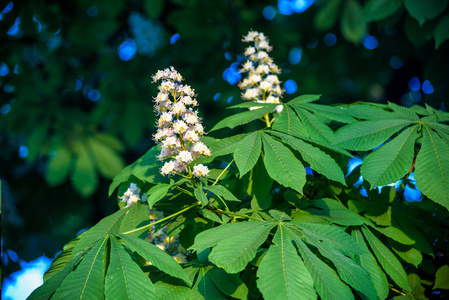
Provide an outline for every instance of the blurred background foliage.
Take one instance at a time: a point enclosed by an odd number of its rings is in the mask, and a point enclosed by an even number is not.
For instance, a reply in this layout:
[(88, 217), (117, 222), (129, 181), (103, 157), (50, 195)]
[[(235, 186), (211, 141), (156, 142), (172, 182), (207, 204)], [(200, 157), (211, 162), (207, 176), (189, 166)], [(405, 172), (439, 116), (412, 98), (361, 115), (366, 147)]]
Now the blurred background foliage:
[(44, 254), (52, 258), (78, 231), (91, 226), (117, 209), (116, 200), (106, 198), (109, 181), (121, 168), (137, 159), (152, 145), (151, 135), (155, 132), (152, 97), (157, 93), (156, 85), (151, 83), (150, 75), (168, 66), (174, 66), (198, 93), (199, 107), (207, 131), (220, 119), (230, 114), (226, 107), (240, 102), (240, 91), (235, 84), (242, 78), (238, 72), (244, 46), (240, 38), (251, 29), (264, 32), (275, 49), (270, 53), (283, 71), (281, 76), (286, 92), (285, 101), (301, 94), (322, 94), (321, 103), (328, 104), (368, 101), (383, 103), (390, 101), (406, 106), (426, 104), (445, 111), (448, 104), (449, 34), (448, 0), (278, 0), (131, 0), (117, 1), (97, 0), (47, 1), (30, 0), (24, 1), (0, 2), (0, 123), (2, 198), (2, 263), (5, 269), (4, 276), (20, 268), (17, 258), (28, 261)]

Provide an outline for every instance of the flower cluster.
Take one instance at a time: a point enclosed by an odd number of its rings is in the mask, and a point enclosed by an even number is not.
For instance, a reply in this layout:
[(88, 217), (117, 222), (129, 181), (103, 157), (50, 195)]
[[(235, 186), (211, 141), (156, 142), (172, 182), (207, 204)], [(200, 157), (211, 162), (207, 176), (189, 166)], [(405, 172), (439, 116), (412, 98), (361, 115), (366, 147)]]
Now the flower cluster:
[[(170, 237), (167, 235), (168, 230), (168, 226), (165, 226), (157, 230), (153, 227), (150, 227), (150, 230), (145, 240), (153, 243), (162, 250), (170, 255), (179, 263), (183, 263), (187, 262), (186, 251), (180, 244), (178, 239), (178, 235)], [(150, 210), (150, 221), (154, 222), (164, 218), (163, 212), (158, 211), (154, 210)]]
[[(180, 245), (178, 240), (178, 236), (168, 237), (167, 232), (169, 227), (165, 226), (156, 231), (154, 227), (150, 227), (146, 240), (154, 244), (162, 250), (163, 250), (170, 255), (179, 263), (183, 263), (187, 262), (186, 254), (186, 250)], [(120, 197), (121, 201), (127, 203), (125, 207), (131, 206), (139, 201), (147, 202), (147, 196), (141, 196), (141, 189), (135, 183), (131, 183), (130, 186), (124, 194)], [(165, 217), (162, 212), (151, 209), (149, 212), (150, 220), (154, 222)], [(148, 262), (146, 263), (149, 265), (152, 263)]]
[(207, 167), (197, 162), (201, 155), (210, 156), (211, 152), (205, 144), (201, 142), (201, 138), (204, 134), (204, 130), (197, 112), (191, 108), (198, 105), (196, 100), (194, 90), (188, 85), (182, 85), (181, 82), (184, 78), (172, 67), (156, 73), (153, 77), (153, 82), (161, 81), (158, 95), (154, 98), (155, 104), (155, 110), (159, 117), (157, 124), (158, 129), (154, 137), (156, 143), (161, 143), (162, 147), (160, 155), (158, 156), (159, 160), (172, 159), (164, 164), (161, 170), (161, 175), (180, 174), (188, 174), (197, 177), (208, 176), (209, 170)]
[(138, 202), (139, 201), (146, 202), (148, 198), (146, 195), (141, 196), (141, 189), (135, 183), (131, 183), (129, 188), (127, 190), (123, 195), (124, 196), (119, 197), (121, 200), (121, 202), (126, 202), (126, 204), (125, 208), (130, 206)]
[[(272, 49), (268, 42), (267, 37), (262, 33), (255, 31), (250, 31), (243, 39), (242, 41), (250, 43), (254, 43), (254, 46), (247, 47), (244, 53), (248, 61), (244, 62), (240, 72), (247, 75), (238, 85), (243, 90), (242, 97), (243, 99), (260, 103), (281, 103), (280, 99), (283, 93), (277, 74), (281, 74), (281, 71), (268, 54)], [(283, 109), (280, 104), (275, 110), (279, 112)]]

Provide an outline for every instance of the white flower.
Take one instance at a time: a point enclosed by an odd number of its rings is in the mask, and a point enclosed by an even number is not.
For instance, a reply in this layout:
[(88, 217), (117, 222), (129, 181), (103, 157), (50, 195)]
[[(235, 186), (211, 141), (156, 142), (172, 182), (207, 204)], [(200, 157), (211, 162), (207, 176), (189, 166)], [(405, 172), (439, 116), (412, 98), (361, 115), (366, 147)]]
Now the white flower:
[(184, 150), (180, 152), (179, 153), (176, 157), (176, 161), (184, 163), (190, 163), (193, 159), (191, 153), (188, 151)]
[(242, 67), (243, 67), (241, 71), (242, 72), (248, 71), (252, 69), (253, 69), (253, 62), (248, 60), (248, 61), (245, 62)]
[(178, 134), (180, 134), (184, 133), (187, 129), (188, 127), (186, 123), (182, 120), (178, 120), (173, 123), (173, 131)]
[(266, 103), (280, 103), (279, 97), (275, 97), (271, 95), (268, 98), (267, 96)]
[(260, 90), (257, 88), (250, 88), (246, 90), (242, 96), (242, 98), (243, 98), (248, 100), (257, 98), (260, 94)]
[(245, 36), (244, 37), (242, 41), (247, 42), (255, 41), (253, 40), (260, 34), (256, 31), (251, 31)]
[(249, 47), (247, 48), (246, 49), (244, 55), (247, 56), (249, 56), (255, 53), (256, 51), (257, 50), (253, 47)]
[(253, 85), (261, 81), (262, 79), (260, 75), (258, 74), (255, 74), (251, 75), (248, 79), (249, 83), (252, 85)]
[(263, 65), (259, 65), (256, 69), (256, 72), (260, 74), (268, 74), (270, 71), (270, 69), (268, 65), (262, 64)]
[(183, 120), (188, 124), (194, 124), (198, 123), (198, 118), (195, 114), (191, 113), (185, 113), (183, 117)]
[(196, 153), (194, 154), (199, 154), (207, 156), (210, 156), (211, 154), (210, 150), (205, 144), (201, 142), (198, 142), (194, 144), (192, 148), (192, 152)]
[(279, 105), (275, 107), (275, 111), (278, 113), (281, 113), (283, 109), (283, 105)]
[(171, 173), (175, 168), (175, 162), (173, 161), (169, 161), (168, 163), (167, 161), (161, 169), (161, 174), (165, 176), (166, 175)]
[(178, 115), (182, 114), (186, 112), (186, 108), (185, 105), (181, 102), (176, 102), (178, 103), (173, 104), (172, 109), (173, 113), (174, 113)]
[(207, 176), (209, 173), (210, 172), (206, 165), (205, 166), (201, 164), (194, 166), (193, 175), (196, 177), (200, 177)]
[(184, 133), (183, 138), (186, 140), (190, 142), (195, 142), (199, 140), (199, 135), (193, 130), (188, 130)]
[(160, 117), (160, 121), (163, 122), (172, 122), (173, 118), (173, 113), (171, 112), (163, 112)]
[(272, 88), (272, 84), (270, 82), (266, 81), (262, 81), (260, 84), (260, 89), (267, 92), (268, 90), (269, 92)]

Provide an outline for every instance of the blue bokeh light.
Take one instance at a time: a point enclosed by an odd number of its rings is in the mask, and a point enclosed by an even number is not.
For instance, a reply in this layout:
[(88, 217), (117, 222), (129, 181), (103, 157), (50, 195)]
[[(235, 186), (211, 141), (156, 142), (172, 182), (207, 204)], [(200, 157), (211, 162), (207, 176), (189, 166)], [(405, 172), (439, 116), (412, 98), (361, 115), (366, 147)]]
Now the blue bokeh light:
[(421, 101), (421, 92), (419, 91), (410, 91), (408, 94), (408, 95), (410, 99), (413, 103), (417, 103)]
[(21, 22), (19, 17), (17, 17), (14, 24), (13, 24), (7, 32), (8, 35), (15, 36), (19, 35), (20, 31), (20, 30), (19, 26)]
[(6, 84), (8, 85), (4, 85), (4, 92), (6, 93), (10, 93), (14, 91), (14, 86), (10, 85)]
[(3, 62), (0, 66), (0, 76), (5, 76), (9, 74), (9, 67), (4, 63)]
[(40, 32), (41, 32), (42, 28), (42, 24), (41, 23), (34, 14), (32, 20), (37, 23), (37, 31)]
[(97, 101), (100, 99), (101, 95), (100, 91), (96, 89), (92, 89), (88, 92), (88, 96), (89, 100), (96, 102)]
[(180, 34), (178, 33), (174, 34), (170, 39), (170, 44), (172, 45), (178, 41), (180, 37)]
[(21, 145), (19, 148), (19, 157), (22, 158), (26, 158), (28, 155), (28, 147), (24, 145)]
[(302, 49), (300, 48), (292, 48), (289, 53), (288, 58), (290, 64), (297, 64), (300, 62), (302, 55)]
[(233, 85), (237, 83), (241, 80), (242, 76), (238, 69), (239, 64), (240, 63), (236, 62), (232, 64), (231, 65), (231, 66), (223, 71), (223, 79), (226, 80), (229, 84)]
[(284, 88), (286, 93), (289, 94), (295, 93), (297, 90), (297, 84), (294, 80), (290, 79), (284, 83)]
[(316, 38), (313, 39), (307, 42), (306, 47), (309, 49), (315, 49), (317, 46), (318, 42)]
[(408, 87), (413, 91), (419, 91), (421, 87), (420, 79), (419, 81), (418, 77), (413, 77), (409, 80), (408, 84)]
[(76, 82), (75, 86), (75, 90), (77, 91), (81, 89), (83, 84), (81, 80), (79, 79), (77, 79)]
[(93, 17), (97, 15), (98, 13), (98, 7), (95, 5), (90, 6), (87, 10), (87, 15), (91, 17)]
[(6, 6), (0, 13), (0, 20), (2, 20), (4, 14), (5, 14), (11, 11), (13, 7), (14, 6), (12, 2), (9, 2)]
[(404, 191), (404, 196), (406, 201), (409, 202), (418, 202), (422, 201), (423, 198), (421, 192), (417, 187), (415, 178), (414, 173), (410, 173), (408, 177), (409, 183), (405, 186)]
[(230, 104), (232, 102), (233, 98), (233, 96), (232, 96), (228, 98), (227, 103)]
[(364, 47), (370, 50), (376, 49), (379, 45), (379, 43), (376, 37), (369, 35), (364, 35), (366, 36), (362, 37), (362, 43)]
[(134, 58), (135, 54), (136, 54), (137, 48), (135, 41), (132, 39), (128, 38), (119, 46), (118, 50), (118, 54), (121, 60), (126, 61), (128, 61)]
[(432, 94), (434, 91), (434, 89), (430, 81), (429, 80), (425, 80), (422, 85), (422, 91), (426, 94)]
[(313, 171), (310, 166), (306, 167), (305, 166), (305, 170), (307, 175), (313, 175)]
[(337, 41), (337, 38), (335, 34), (332, 33), (328, 33), (324, 36), (323, 40), (325, 45), (329, 47), (331, 47), (335, 45)]
[(43, 276), (46, 271), (50, 266), (52, 259), (42, 256), (35, 260), (28, 263), (24, 261), (20, 261), (21, 270), (13, 273), (2, 282), (2, 299), (11, 299), (18, 300), (25, 299), (37, 288), (43, 284)]
[(165, 30), (161, 23), (157, 20), (153, 20), (149, 19), (144, 15), (138, 12), (131, 12), (128, 19), (130, 29), (134, 37), (133, 41), (135, 42), (138, 53), (145, 55), (153, 56), (159, 48), (161, 48), (166, 42), (166, 35)]
[(221, 95), (221, 93), (216, 93), (213, 98), (214, 101), (218, 101), (220, 99)]
[(362, 164), (362, 159), (360, 157), (356, 156), (354, 158), (350, 158), (349, 162), (348, 163), (348, 172), (346, 176), (346, 177), (353, 172), (356, 168)]
[(263, 15), (266, 20), (273, 20), (275, 18), (276, 14), (276, 9), (272, 6), (268, 6), (263, 9)]
[(290, 15), (294, 13), (301, 13), (307, 10), (314, 2), (314, 0), (278, 0), (278, 8), (281, 14), (288, 15)]
[(229, 52), (225, 52), (225, 56), (226, 60), (231, 61), (232, 57), (231, 53)]
[(393, 56), (390, 60), (390, 63), (391, 67), (395, 69), (399, 69), (403, 67), (403, 63), (401, 59), (400, 60), (397, 56)]
[(0, 111), (1, 114), (4, 115), (8, 114), (11, 110), (11, 105), (9, 104), (3, 104), (5, 105), (1, 106)]
[(20, 71), (19, 70), (19, 66), (17, 63), (14, 67), (14, 72), (13, 70), (14, 74), (19, 75)]

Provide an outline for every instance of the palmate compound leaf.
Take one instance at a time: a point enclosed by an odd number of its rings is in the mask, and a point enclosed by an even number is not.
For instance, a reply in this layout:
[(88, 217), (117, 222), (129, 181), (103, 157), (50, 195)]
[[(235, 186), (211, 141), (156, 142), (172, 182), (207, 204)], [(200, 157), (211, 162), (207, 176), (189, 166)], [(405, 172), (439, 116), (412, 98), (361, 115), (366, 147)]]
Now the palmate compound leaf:
[[(362, 254), (366, 252), (346, 233), (343, 230), (337, 235), (344, 236), (344, 240), (339, 240), (339, 244), (326, 238), (317, 238), (310, 229), (314, 227), (318, 228), (321, 227), (321, 233), (325, 233), (333, 239), (337, 239), (337, 236), (331, 228), (336, 227), (329, 225), (308, 224), (300, 223), (292, 223), (291, 230), (301, 232), (309, 242), (316, 247), (321, 254), (332, 262), (337, 270), (341, 278), (355, 289), (363, 294), (369, 299), (376, 299), (377, 292), (376, 291), (372, 280), (367, 271), (359, 265), (351, 258), (345, 255), (349, 254), (352, 258), (356, 254)], [(324, 227), (328, 227), (329, 229), (324, 229)], [(342, 245), (342, 243), (346, 243), (346, 245)]]
[(105, 287), (104, 294), (107, 299), (154, 299), (156, 296), (154, 285), (148, 277), (132, 259), (128, 253), (113, 235), (110, 238), (110, 253), (109, 264), (105, 279)]
[[(51, 296), (71, 272), (73, 268), (77, 265), (83, 256), (85, 252), (81, 252), (77, 255), (58, 272), (52, 275), (52, 276), (45, 280), (44, 284), (38, 288), (34, 291), (32, 293), (27, 299), (32, 300), (39, 300), (50, 299)], [(58, 256), (57, 260), (60, 257)]]
[(366, 157), (363, 161), (361, 168), (361, 174), (371, 185), (371, 189), (377, 186), (380, 186), (392, 183), (404, 177), (410, 169), (413, 161), (414, 153), (414, 147), (418, 125), (416, 125), (405, 130), (389, 142)]
[(247, 299), (248, 295), (248, 288), (243, 281), (239, 278), (238, 274), (230, 274), (226, 273), (223, 269), (217, 268), (213, 268), (209, 270), (208, 274), (217, 288), (223, 293), (234, 298), (241, 299)]
[(242, 103), (246, 105), (252, 105), (250, 107), (262, 106), (261, 108), (247, 111), (240, 113), (235, 114), (225, 118), (217, 123), (210, 131), (213, 131), (227, 127), (232, 129), (234, 127), (248, 123), (256, 119), (262, 118), (265, 114), (273, 112), (277, 104), (249, 103)]
[(212, 280), (209, 271), (214, 267), (210, 266), (205, 267), (201, 267), (198, 272), (198, 276), (194, 285), (190, 291), (188, 295), (187, 300), (203, 300), (214, 299), (221, 300), (221, 299), (225, 300), (226, 298), (219, 290), (215, 285)]
[(408, 125), (413, 123), (412, 121), (403, 119), (392, 119), (388, 120), (364, 121), (352, 123), (342, 127), (336, 131), (334, 138), (334, 145), (350, 150), (363, 151), (371, 150), (384, 142), (392, 135)]
[(247, 263), (255, 257), (257, 249), (267, 238), (270, 231), (277, 224), (269, 222), (241, 222), (228, 224), (201, 232), (195, 238), (195, 242), (190, 248), (198, 253), (207, 248), (214, 247), (209, 256), (209, 260), (216, 265), (229, 273), (237, 273), (241, 271), (246, 267)]
[(261, 132), (263, 142), (264, 152), (264, 163), (267, 171), (271, 178), (283, 185), (283, 186), (292, 188), (302, 194), (302, 190), (306, 180), (306, 174), (305, 169), (301, 162), (297, 159), (291, 151), (281, 143), (275, 140), (269, 136)]
[(286, 134), (280, 133), (273, 133), (282, 139), (282, 141), (286, 143), (296, 150), (299, 151), (303, 159), (310, 164), (310, 167), (315, 171), (325, 176), (330, 179), (341, 183), (346, 186), (343, 172), (334, 159), (323, 151), (318, 148), (311, 145), (299, 139)]
[(238, 144), (235, 149), (234, 156), (235, 161), (240, 173), (240, 178), (253, 168), (257, 161), (259, 157), (261, 152), (262, 144), (260, 133), (256, 131), (247, 136), (242, 140)]
[(89, 251), (75, 270), (71, 272), (64, 280), (61, 285), (56, 291), (52, 299), (104, 299), (104, 284), (106, 264), (106, 246), (110, 236), (107, 236), (97, 242), (93, 248)]
[(156, 290), (157, 299), (164, 300), (182, 300), (186, 299), (190, 291), (190, 287), (178, 284), (180, 283), (171, 279), (173, 278), (165, 278), (154, 283)]
[(325, 105), (316, 104), (312, 103), (300, 103), (296, 104), (297, 107), (301, 107), (310, 111), (311, 111), (320, 116), (343, 123), (352, 123), (356, 121), (355, 119), (347, 114), (343, 107), (337, 107)]
[(306, 110), (300, 107), (294, 106), (297, 113), (305, 127), (311, 139), (319, 141), (319, 142), (332, 143), (334, 139), (334, 133), (327, 125), (320, 121), (317, 117)]
[(363, 227), (362, 231), (364, 235), (376, 257), (378, 261), (384, 270), (393, 280), (399, 286), (404, 289), (410, 291), (410, 287), (405, 270), (399, 261), (389, 249), (367, 228)]
[(274, 245), (271, 245), (267, 253), (260, 263), (257, 273), (258, 278), (257, 285), (266, 300), (275, 299), (315, 299), (317, 298), (313, 285), (313, 281), (310, 275), (292, 243), (288, 231), (282, 223), (280, 223), (273, 239)]
[(311, 251), (306, 245), (296, 230), (293, 230), (288, 227), (287, 228), (291, 236), (295, 240), (296, 246), (301, 254), (303, 260), (308, 271), (312, 276), (314, 287), (322, 299), (327, 300), (354, 299), (354, 296), (349, 287), (344, 283), (341, 280), (335, 271), (329, 266), (315, 255)]
[(308, 137), (309, 135), (305, 127), (296, 114), (292, 108), (288, 105), (284, 103), (283, 109), (279, 116), (275, 120), (273, 124), (273, 129), (282, 132), (295, 136)]
[(240, 202), (241, 200), (236, 197), (225, 187), (217, 184), (217, 185), (204, 186), (203, 189), (208, 190), (211, 192), (224, 198), (225, 200), (232, 201)]
[[(137, 203), (130, 206), (122, 221), (120, 225), (119, 232), (124, 232), (132, 230), (150, 223), (150, 215), (146, 205), (144, 205)], [(142, 230), (130, 233), (130, 235), (138, 237), (144, 230), (146, 235), (148, 229), (146, 228)]]
[(357, 230), (353, 230), (351, 234), (353, 238), (365, 251), (365, 253), (356, 256), (355, 261), (359, 263), (369, 274), (372, 280), (377, 293), (378, 298), (382, 300), (388, 296), (389, 290), (388, 281), (386, 276), (377, 262), (375, 257), (371, 254), (360, 230), (356, 229)]
[(122, 209), (107, 217), (103, 219), (98, 223), (94, 226), (82, 234), (79, 240), (74, 247), (72, 251), (72, 257), (78, 254), (78, 252), (82, 250), (96, 242), (108, 234), (112, 234), (119, 233), (120, 226), (123, 219), (130, 209), (130, 207), (126, 208), (127, 209)]
[(423, 135), (424, 135), (421, 148), (416, 159), (415, 171), (415, 175), (417, 186), (425, 196), (449, 209), (449, 145), (444, 142), (438, 135), (438, 134), (429, 129), (427, 125), (423, 125)]
[(310, 200), (312, 207), (307, 208), (306, 211), (310, 212), (334, 223), (345, 226), (357, 226), (366, 223), (365, 219), (357, 213), (353, 212), (347, 208), (340, 202), (333, 199), (327, 198), (323, 198), (318, 200)]
[(191, 285), (191, 280), (187, 277), (186, 273), (182, 267), (169, 255), (164, 251), (160, 249), (156, 246), (142, 239), (123, 234), (120, 234), (119, 236), (131, 250), (136, 252), (146, 260), (156, 267), (160, 270), (174, 277), (184, 280), (187, 284)]

